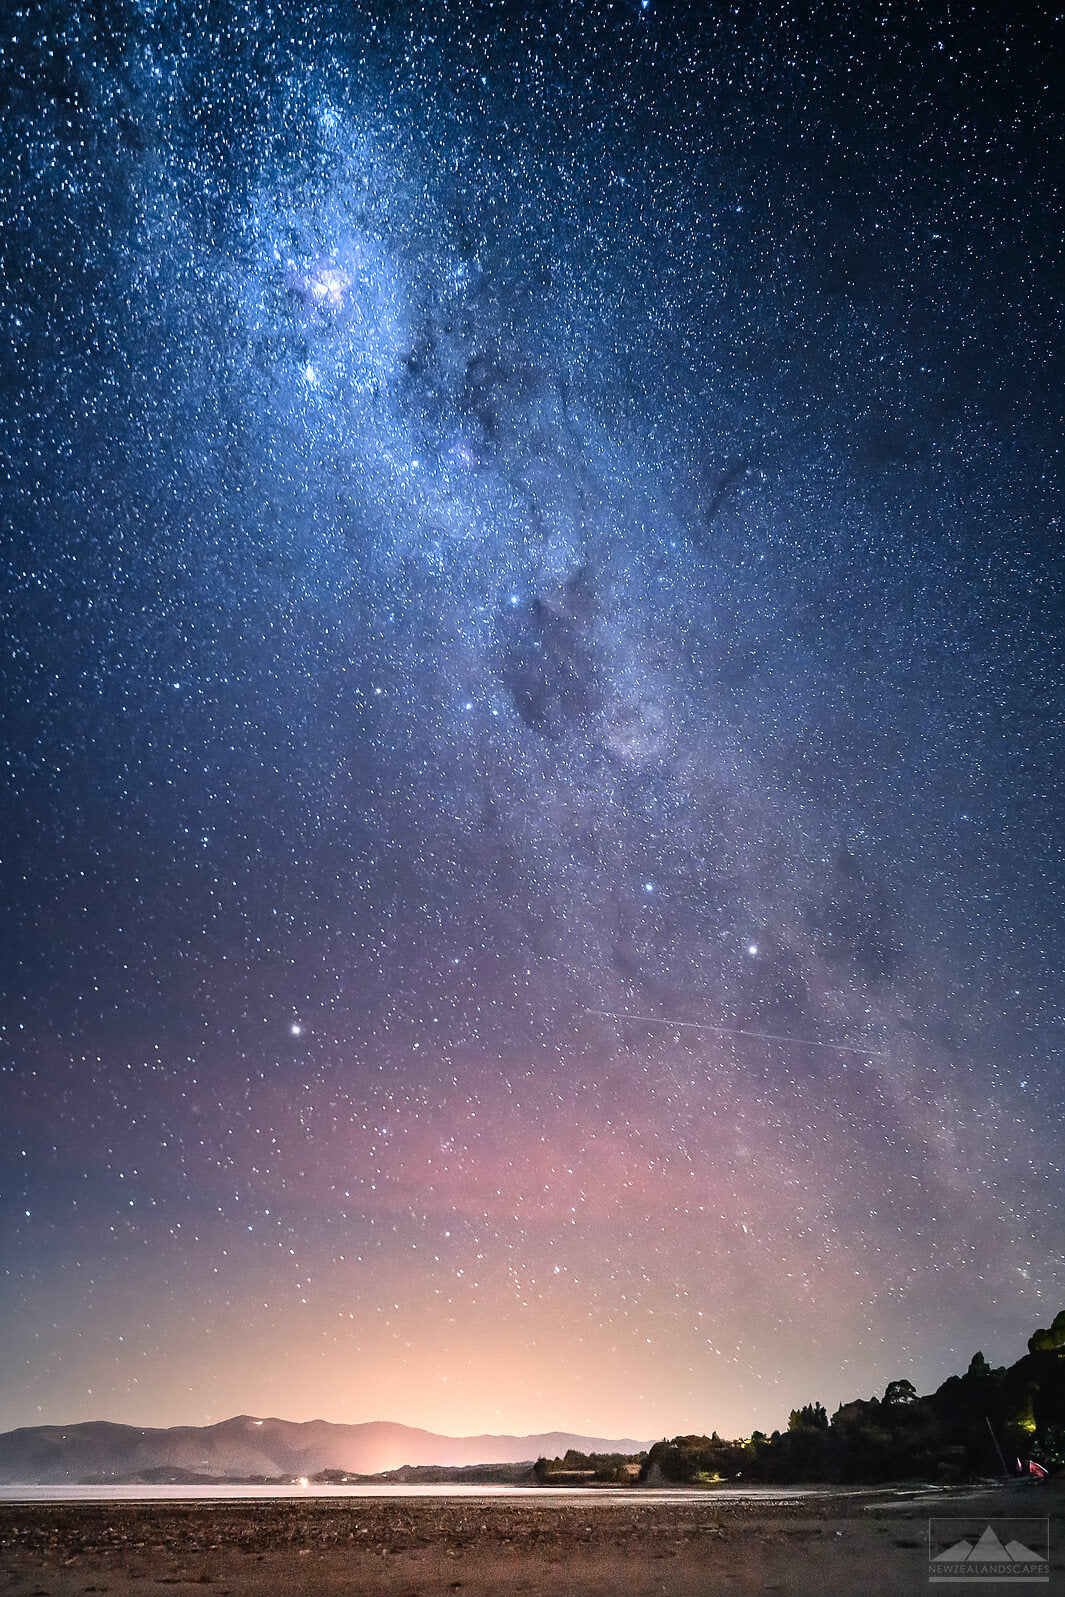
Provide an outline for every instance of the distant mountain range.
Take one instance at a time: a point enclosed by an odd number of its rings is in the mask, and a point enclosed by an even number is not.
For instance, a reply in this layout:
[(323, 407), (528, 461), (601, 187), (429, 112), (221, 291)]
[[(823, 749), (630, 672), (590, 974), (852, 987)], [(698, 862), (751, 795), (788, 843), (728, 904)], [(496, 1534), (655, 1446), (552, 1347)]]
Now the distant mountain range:
[(337, 1424), (319, 1420), (297, 1422), (241, 1415), (206, 1427), (141, 1428), (106, 1422), (22, 1428), (0, 1434), (0, 1482), (7, 1484), (56, 1484), (95, 1481), (127, 1484), (146, 1479), (181, 1478), (226, 1480), (310, 1477), (328, 1469), (355, 1475), (373, 1475), (407, 1465), (468, 1466), (478, 1464), (532, 1462), (539, 1456), (556, 1457), (573, 1448), (586, 1453), (638, 1453), (649, 1444), (627, 1439), (611, 1440), (558, 1432), (527, 1436), (495, 1435), (453, 1438), (394, 1423)]

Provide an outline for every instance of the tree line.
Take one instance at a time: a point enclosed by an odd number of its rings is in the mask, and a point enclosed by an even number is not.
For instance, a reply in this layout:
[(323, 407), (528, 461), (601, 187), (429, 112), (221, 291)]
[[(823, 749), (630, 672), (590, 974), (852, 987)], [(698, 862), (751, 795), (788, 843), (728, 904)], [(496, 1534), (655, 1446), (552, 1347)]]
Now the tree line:
[(974, 1354), (965, 1373), (949, 1377), (934, 1393), (921, 1397), (907, 1379), (891, 1380), (882, 1396), (842, 1404), (830, 1418), (820, 1401), (791, 1410), (786, 1430), (729, 1441), (713, 1435), (685, 1435), (658, 1442), (645, 1455), (582, 1454), (572, 1450), (562, 1458), (537, 1460), (534, 1473), (541, 1484), (589, 1484), (638, 1480), (707, 1486), (740, 1480), (755, 1483), (871, 1483), (908, 1477), (950, 1483), (1009, 1471), (1031, 1459), (1053, 1473), (1065, 1469), (1065, 1309), (1045, 1328), (1030, 1336), (1027, 1353), (1012, 1366), (992, 1368), (981, 1351)]

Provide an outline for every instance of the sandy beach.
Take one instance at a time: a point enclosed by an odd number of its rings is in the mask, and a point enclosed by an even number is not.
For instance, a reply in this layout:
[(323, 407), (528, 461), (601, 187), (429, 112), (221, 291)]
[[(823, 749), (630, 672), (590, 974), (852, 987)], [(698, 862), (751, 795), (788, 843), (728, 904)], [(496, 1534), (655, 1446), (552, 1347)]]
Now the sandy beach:
[(616, 1593), (702, 1597), (776, 1592), (802, 1597), (893, 1597), (928, 1591), (927, 1546), (929, 1514), (1051, 1516), (1051, 1582), (1048, 1591), (1065, 1591), (1065, 1492), (1056, 1483), (1037, 1491), (1007, 1487), (976, 1495), (826, 1494), (794, 1501), (715, 1501), (713, 1494), (681, 1502), (509, 1501), (505, 1498), (204, 1503), (0, 1504), (0, 1592), (16, 1597), (124, 1596), (205, 1587), (224, 1597), (269, 1597), (290, 1592), (317, 1597), (413, 1597), (571, 1594), (575, 1597), (604, 1597)]

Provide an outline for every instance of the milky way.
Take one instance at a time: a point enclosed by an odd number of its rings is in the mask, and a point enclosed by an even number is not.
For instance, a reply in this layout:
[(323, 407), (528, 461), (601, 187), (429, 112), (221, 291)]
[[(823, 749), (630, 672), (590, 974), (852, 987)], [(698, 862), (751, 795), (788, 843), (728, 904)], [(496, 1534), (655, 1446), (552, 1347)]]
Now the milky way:
[(68, 4), (13, 11), (1, 28), (5, 645), (4, 1361), (0, 1421), (198, 1422), (236, 1412), (402, 1421), (448, 1431), (579, 1429), (637, 1436), (778, 1426), (800, 1401), (840, 1402), (902, 1375), (927, 1388), (983, 1349), (1001, 1363), (1063, 1303), (1060, 789), (1062, 763), (1060, 26), (842, 10), (835, 21), (643, 5), (339, 10), (142, 3), (85, 16)]

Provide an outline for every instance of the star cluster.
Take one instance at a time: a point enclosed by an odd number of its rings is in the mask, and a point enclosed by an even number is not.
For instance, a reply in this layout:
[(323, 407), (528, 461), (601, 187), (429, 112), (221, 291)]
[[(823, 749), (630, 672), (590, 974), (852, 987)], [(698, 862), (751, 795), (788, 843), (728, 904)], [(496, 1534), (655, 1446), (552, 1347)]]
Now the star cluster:
[(404, 1421), (454, 1433), (575, 1427), (606, 1435), (773, 1429), (799, 1401), (839, 1402), (902, 1376), (930, 1385), (982, 1346), (1002, 1360), (1063, 1301), (1060, 770), (1062, 766), (1060, 24), (897, 6), (814, 11), (635, 4), (317, 8), (130, 0), (89, 13), (58, 1), (5, 16), (0, 454), (5, 592), (3, 1133), (5, 1356), (0, 1420), (194, 1422), (238, 1412)]

